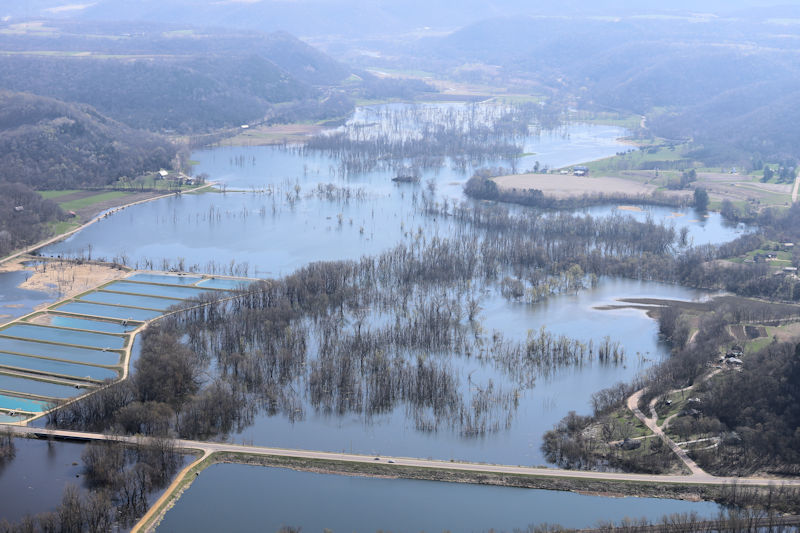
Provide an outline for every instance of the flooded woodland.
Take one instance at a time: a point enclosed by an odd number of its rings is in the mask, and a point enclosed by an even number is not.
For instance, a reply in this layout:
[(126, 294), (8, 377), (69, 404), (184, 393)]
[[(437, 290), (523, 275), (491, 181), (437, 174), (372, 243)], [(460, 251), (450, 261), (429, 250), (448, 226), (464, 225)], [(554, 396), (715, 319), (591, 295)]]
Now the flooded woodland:
[[(129, 208), (44, 251), (45, 255), (105, 259), (141, 269), (180, 270), (264, 278), (227, 303), (177, 315), (143, 336), (143, 355), (163, 346), (185, 346), (191, 354), (176, 363), (187, 378), (187, 389), (168, 398), (147, 389), (153, 368), (144, 355), (133, 368), (135, 378), (55, 413), (50, 422), (60, 426), (107, 430), (118, 410), (125, 409), (125, 431), (169, 431), (184, 437), (222, 439), (278, 446), (542, 465), (541, 436), (571, 410), (590, 412), (594, 393), (631, 379), (667, 355), (654, 323), (640, 311), (594, 309), (622, 297), (705, 298), (706, 294), (673, 284), (680, 279), (678, 255), (692, 247), (735, 240), (748, 229), (725, 225), (718, 216), (648, 206), (635, 212), (605, 205), (578, 211), (545, 211), (467, 200), (462, 185), (478, 167), (556, 168), (613, 154), (623, 148), (620, 128), (565, 123), (549, 129), (513, 125), (533, 111), (460, 104), (413, 107), (396, 105), (360, 109), (345, 126), (302, 145), (214, 149), (195, 152), (196, 171), (220, 182), (219, 192), (180, 196)], [(440, 141), (423, 150), (417, 139), (440, 121)], [(513, 151), (480, 151), (489, 141), (516, 146)], [(419, 182), (392, 183), (401, 172), (419, 176)], [(165, 405), (162, 410), (148, 408), (150, 401)]]

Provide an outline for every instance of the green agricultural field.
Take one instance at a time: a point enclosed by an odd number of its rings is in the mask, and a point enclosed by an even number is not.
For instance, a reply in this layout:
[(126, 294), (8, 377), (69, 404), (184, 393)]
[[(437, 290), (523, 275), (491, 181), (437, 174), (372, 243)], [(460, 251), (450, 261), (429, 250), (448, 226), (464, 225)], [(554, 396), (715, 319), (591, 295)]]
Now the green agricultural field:
[(624, 154), (594, 161), (586, 164), (589, 168), (591, 172), (610, 172), (622, 170), (629, 170), (642, 169), (643, 166), (660, 162), (675, 162), (685, 159), (685, 154), (688, 148), (687, 144), (682, 145), (666, 146), (653, 145), (655, 146), (642, 146)]
[(60, 201), (59, 204), (65, 211), (75, 211), (104, 201), (113, 200), (126, 196), (129, 193), (118, 191), (111, 191), (107, 192), (103, 192), (82, 198), (79, 198), (61, 203)]
[(73, 194), (80, 192), (79, 190), (49, 190), (45, 191), (39, 191), (40, 196), (45, 199), (51, 199), (56, 200), (60, 197)]

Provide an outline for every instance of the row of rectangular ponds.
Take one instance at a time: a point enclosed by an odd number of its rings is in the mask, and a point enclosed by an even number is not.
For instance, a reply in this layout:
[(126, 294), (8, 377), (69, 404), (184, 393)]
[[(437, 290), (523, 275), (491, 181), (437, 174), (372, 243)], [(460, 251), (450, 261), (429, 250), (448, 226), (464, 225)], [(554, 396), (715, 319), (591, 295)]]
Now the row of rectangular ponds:
[(0, 329), (0, 421), (20, 420), (41, 413), (56, 404), (83, 394), (101, 385), (104, 381), (116, 379), (122, 375), (125, 351), (133, 340), (133, 332), (149, 321), (164, 315), (171, 307), (204, 293), (234, 290), (248, 284), (251, 280), (152, 273), (136, 273), (126, 278), (108, 283), (91, 291), (55, 304), (45, 310), (22, 318)]

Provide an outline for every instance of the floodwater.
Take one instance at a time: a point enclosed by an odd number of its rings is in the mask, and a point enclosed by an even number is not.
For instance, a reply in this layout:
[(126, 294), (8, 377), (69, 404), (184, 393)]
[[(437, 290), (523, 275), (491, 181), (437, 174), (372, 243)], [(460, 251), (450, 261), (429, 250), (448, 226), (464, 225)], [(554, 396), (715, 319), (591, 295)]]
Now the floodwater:
[[(317, 152), (304, 154), (290, 147), (265, 146), (261, 147), (221, 147), (194, 152), (195, 174), (205, 173), (232, 192), (177, 196), (128, 208), (43, 251), (46, 255), (83, 256), (91, 249), (92, 257), (101, 257), (145, 269), (194, 268), (203, 273), (231, 274), (233, 265), (246, 265), (246, 272), (236, 272), (239, 276), (270, 277), (285, 275), (312, 261), (352, 259), (382, 252), (421, 231), (427, 236), (450, 234), (449, 221), (422, 215), (416, 205), (430, 182), (439, 201), (457, 202), (467, 201), (461, 189), (476, 168), (462, 168), (446, 157), (441, 167), (422, 170), (420, 184), (394, 184), (391, 179), (396, 173), (386, 168), (359, 173), (343, 173), (336, 159)], [(617, 140), (627, 132), (614, 126), (568, 125), (561, 133), (528, 138), (525, 151), (536, 153), (517, 160), (520, 169), (533, 166), (534, 161), (556, 168), (612, 155), (629, 148)], [(695, 244), (726, 242), (735, 238), (745, 229), (724, 224), (718, 214), (712, 212), (708, 217), (682, 210), (677, 217), (670, 208), (648, 207), (644, 212), (618, 211), (615, 205), (589, 209), (592, 215), (601, 216), (617, 212), (674, 224), (676, 228), (688, 227), (688, 240)], [(354, 120), (369, 125), (373, 117), (368, 109), (359, 110)], [(481, 166), (494, 167), (507, 164), (502, 161), (488, 161)], [(164, 293), (159, 296), (182, 296)]]
[(22, 271), (15, 271), (11, 272), (0, 272), (0, 325), (13, 319), (30, 313), (39, 305), (52, 300), (52, 296), (45, 292), (20, 289), (18, 286), (26, 280), (30, 276), (30, 272)]
[[(592, 393), (622, 381), (628, 381), (669, 354), (668, 346), (659, 340), (656, 322), (647, 317), (643, 311), (630, 309), (599, 310), (594, 307), (616, 303), (617, 298), (660, 298), (684, 300), (700, 299), (708, 296), (697, 291), (673, 285), (622, 279), (603, 279), (596, 289), (587, 289), (577, 294), (555, 296), (537, 305), (510, 302), (491, 292), (482, 298), (479, 319), (486, 332), (499, 331), (508, 339), (525, 340), (529, 331), (537, 332), (543, 325), (549, 331), (597, 344), (605, 335), (620, 341), (627, 355), (622, 365), (590, 363), (580, 367), (562, 369), (551, 376), (539, 378), (532, 389), (521, 391), (511, 428), (481, 437), (463, 437), (447, 430), (436, 432), (419, 431), (401, 406), (390, 413), (365, 417), (353, 415), (339, 417), (316, 413), (309, 405), (304, 405), (305, 419), (293, 422), (283, 416), (257, 415), (253, 424), (238, 434), (231, 437), (231, 441), (281, 447), (475, 461), (508, 464), (533, 465), (547, 464), (540, 449), (543, 434), (570, 411), (589, 413)], [(490, 379), (497, 385), (512, 386), (508, 377), (488, 363), (472, 358), (453, 356), (448, 361), (462, 383), (486, 384)]]
[[(377, 254), (418, 235), (446, 237), (452, 233), (452, 221), (445, 217), (431, 218), (419, 209), (423, 192), (433, 190), (439, 202), (468, 202), (461, 189), (475, 168), (462, 169), (447, 157), (440, 168), (422, 170), (421, 184), (393, 184), (394, 171), (383, 169), (359, 173), (343, 173), (336, 159), (320, 153), (303, 154), (293, 148), (269, 147), (219, 147), (192, 154), (199, 163), (194, 170), (241, 191), (177, 196), (128, 208), (45, 250), (46, 255), (81, 256), (91, 247), (93, 257), (104, 257), (139, 268), (166, 270), (178, 264), (201, 272), (259, 277), (283, 276), (313, 261), (355, 259), (366, 254)], [(359, 415), (329, 416), (318, 413), (306, 403), (299, 421), (291, 421), (282, 415), (258, 414), (252, 425), (230, 439), (267, 445), (524, 464), (542, 464), (541, 436), (571, 410), (588, 413), (592, 393), (621, 381), (627, 381), (668, 355), (668, 349), (659, 341), (656, 324), (638, 310), (600, 311), (592, 308), (625, 297), (696, 299), (707, 296), (698, 291), (650, 282), (603, 279), (598, 287), (572, 295), (561, 295), (535, 305), (510, 302), (489, 291), (481, 297), (481, 324), (486, 331), (498, 330), (505, 338), (520, 340), (544, 326), (552, 332), (597, 342), (607, 336), (621, 343), (627, 356), (622, 365), (591, 364), (563, 370), (537, 381), (532, 389), (522, 390), (510, 429), (478, 438), (466, 438), (446, 429), (437, 433), (419, 431), (401, 405), (392, 412), (367, 418)], [(628, 148), (617, 140), (627, 132), (615, 127), (572, 125), (557, 134), (528, 138), (525, 151), (536, 153), (517, 163), (520, 169), (532, 167), (535, 162), (555, 168), (615, 154)], [(688, 243), (717, 243), (732, 240), (748, 229), (724, 224), (717, 213), (706, 217), (688, 210), (648, 207), (640, 211), (619, 210), (616, 205), (579, 210), (598, 217), (613, 214), (663, 221), (688, 230)], [(161, 283), (160, 274), (147, 274), (133, 280), (113, 282), (105, 290), (161, 297), (186, 297), (186, 292), (216, 285), (207, 280), (194, 287), (147, 285), (138, 282)], [(509, 386), (509, 378), (483, 361), (454, 356), (450, 362), (462, 385), (472, 379)], [(138, 318), (132, 314), (108, 314), (101, 304), (69, 303), (60, 309), (121, 318)], [(375, 117), (370, 110), (358, 110), (355, 119), (370, 128)], [(494, 167), (505, 162), (485, 162)]]
[(203, 471), (166, 516), (157, 529), (158, 533), (175, 533), (201, 531), (255, 531), (274, 532), (285, 526), (299, 527), (304, 531), (353, 531), (363, 532), (386, 531), (510, 531), (542, 523), (557, 524), (571, 528), (590, 528), (601, 520), (618, 522), (626, 517), (656, 520), (668, 514), (693, 512), (702, 517), (714, 518), (721, 508), (714, 503), (645, 498), (615, 498), (581, 495), (577, 493), (400, 479), (386, 479), (301, 472), (286, 469), (232, 464), (216, 464)]
[(69, 484), (75, 485), (84, 492), (81, 456), (84, 444), (18, 438), (14, 440), (16, 453), (15, 458), (0, 467), (0, 516), (12, 523), (18, 521), (28, 514), (32, 515), (42, 512), (55, 510), (61, 501), (64, 488)]
[[(90, 490), (84, 482), (84, 466), (81, 456), (85, 447), (83, 443), (14, 438), (15, 454), (14, 458), (0, 465), (0, 520), (5, 520), (12, 524), (17, 523), (26, 516), (56, 510), (61, 501), (65, 487), (72, 485), (78, 488), (80, 493), (85, 494)], [(164, 493), (163, 488), (146, 493), (146, 497), (149, 502), (155, 501)], [(185, 455), (180, 458), (181, 468), (191, 460), (193, 456)]]

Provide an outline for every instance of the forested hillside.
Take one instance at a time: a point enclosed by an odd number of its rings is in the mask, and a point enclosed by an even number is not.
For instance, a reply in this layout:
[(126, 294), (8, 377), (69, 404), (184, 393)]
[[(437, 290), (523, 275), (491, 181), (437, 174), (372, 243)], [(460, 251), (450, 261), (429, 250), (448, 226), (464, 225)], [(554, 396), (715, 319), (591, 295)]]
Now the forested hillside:
[(229, 59), (219, 58), (166, 59), (155, 62), (144, 59), (132, 61), (102, 60), (83, 58), (32, 56), (0, 57), (0, 82), (4, 88), (17, 91), (24, 90), (66, 101), (87, 103), (103, 113), (132, 127), (154, 130), (175, 130), (181, 132), (203, 131), (211, 128), (237, 125), (263, 117), (273, 102), (284, 102), (309, 96), (313, 93), (310, 87), (289, 77), (274, 65), (256, 56)]
[(696, 431), (696, 426), (722, 426), (718, 430), (724, 432), (733, 432), (713, 451), (698, 454), (703, 463), (712, 468), (723, 463), (738, 473), (745, 474), (763, 468), (777, 469), (796, 476), (800, 470), (800, 393), (800, 344), (774, 343), (758, 353), (749, 356), (741, 372), (728, 373), (716, 380), (712, 380), (707, 383), (701, 396), (704, 417), (697, 421), (688, 419), (686, 431)]
[(25, 185), (17, 183), (0, 182), (0, 258), (14, 250), (36, 242), (48, 235), (47, 223), (57, 221), (65, 215), (53, 200), (45, 200), (37, 193)]
[(37, 188), (69, 188), (108, 185), (123, 176), (132, 176), (170, 166), (176, 154), (176, 148), (164, 139), (152, 134), (132, 129), (102, 115), (88, 106), (67, 103), (25, 93), (0, 92), (0, 181), (19, 182)]
[(0, 89), (29, 92), (66, 101), (89, 104), (102, 113), (132, 127), (170, 133), (194, 133), (233, 127), (270, 117), (279, 117), (285, 110), (283, 104), (291, 103), (290, 116), (304, 120), (337, 117), (352, 110), (352, 102), (346, 101), (342, 106), (341, 85), (350, 74), (349, 68), (285, 32), (266, 34), (219, 30), (209, 31), (153, 25), (133, 24), (124, 26), (49, 22), (29, 32), (0, 32), (0, 50), (9, 52), (0, 56)]

